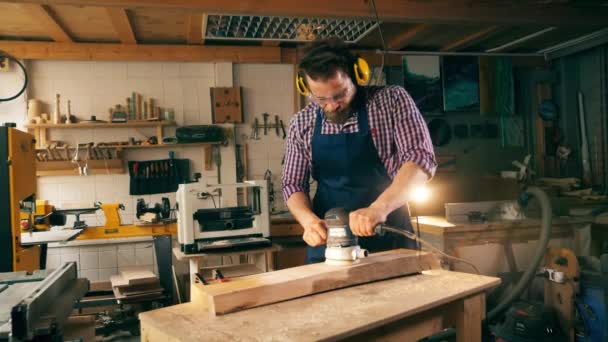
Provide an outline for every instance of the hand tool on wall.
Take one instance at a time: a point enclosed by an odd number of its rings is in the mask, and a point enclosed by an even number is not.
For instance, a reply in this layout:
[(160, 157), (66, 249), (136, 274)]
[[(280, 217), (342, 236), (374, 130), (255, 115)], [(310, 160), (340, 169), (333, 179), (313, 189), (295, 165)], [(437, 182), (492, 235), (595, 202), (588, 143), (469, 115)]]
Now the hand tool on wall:
[(262, 116), (263, 114), (264, 130), (264, 135), (267, 135), (268, 129), (268, 118), (269, 114), (267, 113), (263, 113)]
[(55, 161), (54, 155), (52, 153), (50, 149), (50, 146), (47, 146), (46, 149), (46, 155), (48, 160), (51, 161)]
[(270, 114), (266, 113), (262, 113), (263, 119), (263, 125), (259, 124), (258, 118), (254, 118), (254, 121), (252, 125), (252, 134), (250, 135), (250, 139), (255, 140), (259, 140), (259, 129), (262, 128), (264, 129), (264, 135), (268, 135), (268, 129), (274, 128), (277, 136), (281, 136), (282, 131), (282, 138), (285, 140), (286, 134), (283, 122), (278, 115), (274, 115), (274, 123), (271, 124), (267, 121)]
[(275, 131), (277, 136), (280, 136), (279, 129), (280, 131), (279, 116), (277, 115), (275, 115)]
[(235, 146), (236, 160), (236, 176), (237, 182), (241, 182), (243, 181), (245, 177), (244, 172), (244, 166), (242, 161), (242, 157), (241, 148), (244, 147), (240, 144), (236, 144)]
[(286, 133), (284, 125), (283, 120), (280, 120), (279, 123), (280, 123), (280, 127), (282, 132), (282, 138), (285, 139), (286, 137)]
[(581, 157), (583, 172), (583, 179), (585, 184), (591, 185), (592, 181), (591, 172), (589, 148), (587, 137), (586, 116), (585, 112), (584, 103), (583, 93), (579, 91), (578, 94), (579, 119), (579, 123), (581, 134)]
[(259, 122), (257, 118), (255, 118), (254, 121), (252, 133), (250, 137), (250, 139), (255, 140), (260, 140), (258, 131), (259, 127)]

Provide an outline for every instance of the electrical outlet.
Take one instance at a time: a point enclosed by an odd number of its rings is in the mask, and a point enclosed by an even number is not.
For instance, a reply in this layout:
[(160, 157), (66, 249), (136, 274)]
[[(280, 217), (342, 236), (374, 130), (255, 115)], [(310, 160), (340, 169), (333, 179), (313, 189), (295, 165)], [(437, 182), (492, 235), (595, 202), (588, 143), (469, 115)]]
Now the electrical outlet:
[(0, 72), (5, 72), (9, 71), (9, 59), (6, 57), (0, 57)]

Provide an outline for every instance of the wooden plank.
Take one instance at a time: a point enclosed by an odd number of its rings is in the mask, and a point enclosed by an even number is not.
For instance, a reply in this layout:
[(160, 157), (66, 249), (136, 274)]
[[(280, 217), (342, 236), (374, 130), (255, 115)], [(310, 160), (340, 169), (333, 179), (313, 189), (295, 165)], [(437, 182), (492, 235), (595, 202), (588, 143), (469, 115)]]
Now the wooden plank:
[(165, 8), (136, 7), (132, 9), (132, 21), (136, 32), (138, 32), (138, 39), (143, 42), (153, 42), (157, 44), (187, 44), (188, 20), (188, 16), (194, 12), (199, 13), (202, 11), (181, 9)]
[[(63, 6), (53, 6), (53, 10), (56, 17), (61, 19), (73, 40), (79, 42), (115, 43), (119, 42), (111, 21), (108, 18), (106, 8), (100, 7), (91, 7)], [(24, 37), (22, 34), (17, 36)], [(30, 41), (35, 39), (26, 39)]]
[[(219, 317), (211, 318), (203, 307), (197, 303), (188, 303), (146, 312), (139, 315), (142, 326), (142, 341), (201, 341), (251, 340), (252, 336), (262, 336), (269, 341), (324, 341), (346, 339), (403, 319), (403, 323), (409, 324), (408, 318), (428, 312), (441, 313), (445, 311), (445, 306), (479, 293), (496, 286), (501, 282), (498, 278), (438, 270), (432, 270), (415, 275), (374, 282), (313, 295), (301, 298), (242, 311)], [(340, 319), (328, 319), (328, 317), (340, 317)], [(265, 324), (259, 324), (261, 317)]]
[[(204, 35), (203, 26), (207, 26), (206, 25), (206, 21), (207, 15), (200, 13), (190, 13), (188, 16), (188, 21), (187, 44), (204, 44)], [(205, 24), (203, 25), (203, 19), (205, 19)]]
[(198, 297), (204, 303), (206, 298), (211, 316), (220, 315), (245, 309), (345, 287), (400, 276), (417, 273), (424, 270), (438, 267), (437, 259), (429, 253), (409, 250), (396, 250), (387, 252), (374, 254), (349, 266), (335, 266), (322, 263), (308, 265), (255, 275), (240, 278), (231, 282), (209, 285), (196, 284), (192, 287), (193, 293), (193, 302)]
[(74, 60), (133, 61), (173, 61), (196, 62), (215, 62), (256, 63), (281, 63), (281, 49), (277, 47), (233, 46), (202, 46), (114, 44), (80, 43), (58, 43), (36, 42), (0, 41), (0, 49), (16, 58), (27, 59)]
[(29, 4), (25, 3), (20, 6), (24, 9), (23, 10), (27, 11), (38, 24), (41, 25), (48, 36), (57, 42), (72, 42), (72, 38), (70, 36), (53, 15), (53, 14), (47, 6), (34, 4)]
[(21, 6), (21, 4), (0, 2), (0, 21), (3, 25), (0, 25), (0, 36), (5, 37), (25, 37), (40, 40), (46, 38), (47, 34), (42, 27), (40, 23), (32, 20), (32, 15), (26, 9)]
[(459, 50), (483, 40), (484, 39), (491, 34), (497, 31), (500, 28), (497, 26), (491, 26), (484, 29), (470, 34), (457, 40), (447, 44), (440, 49), (440, 51), (452, 51)]
[(201, 40), (200, 44), (204, 44), (205, 42), (207, 28), (208, 20), (208, 14), (204, 13), (202, 15), (201, 34), (202, 39)]
[(391, 39), (387, 45), (387, 49), (392, 50), (400, 50), (404, 48), (418, 35), (430, 27), (430, 25), (424, 24), (417, 24)]
[(146, 269), (140, 268), (130, 268), (132, 269), (127, 269), (120, 271), (120, 275), (124, 281), (129, 285), (137, 285), (153, 283), (157, 282), (158, 278), (153, 272)]
[(121, 43), (126, 44), (137, 44), (134, 32), (128, 17), (127, 11), (126, 9), (110, 7), (106, 9), (108, 15), (116, 32)]
[[(516, 4), (487, 2), (483, 3), (459, 1), (416, 1), (390, 0), (376, 0), (377, 15), (385, 22), (465, 23), (517, 24), (536, 25), (584, 26), (604, 25), (608, 16), (608, 9), (603, 6), (574, 6), (560, 5), (542, 6), (520, 3)], [(273, 0), (258, 1), (254, 0), (237, 1), (223, 0), (178, 0), (174, 1), (156, 0), (9, 0), (9, 2), (24, 2), (43, 4), (66, 4), (82, 6), (112, 6), (129, 8), (138, 7), (146, 7), (170, 9), (187, 9), (205, 12), (251, 15), (284, 16), (317, 17), (348, 17), (370, 19), (370, 6), (366, 1), (336, 0), (332, 1), (320, 0), (311, 0), (304, 2)]]

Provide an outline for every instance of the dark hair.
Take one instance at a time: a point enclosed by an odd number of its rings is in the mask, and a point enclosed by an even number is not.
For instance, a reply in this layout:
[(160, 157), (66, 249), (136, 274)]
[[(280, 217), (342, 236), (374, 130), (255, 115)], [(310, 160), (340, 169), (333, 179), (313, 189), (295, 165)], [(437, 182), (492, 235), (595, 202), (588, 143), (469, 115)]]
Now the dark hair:
[(299, 64), (299, 71), (301, 75), (306, 75), (314, 80), (326, 80), (334, 76), (337, 71), (343, 71), (349, 76), (355, 85), (356, 84), (353, 66), (356, 62), (357, 58), (353, 53), (349, 51), (346, 44), (341, 40), (337, 38), (330, 38), (326, 39), (313, 41), (304, 48), (304, 54)]

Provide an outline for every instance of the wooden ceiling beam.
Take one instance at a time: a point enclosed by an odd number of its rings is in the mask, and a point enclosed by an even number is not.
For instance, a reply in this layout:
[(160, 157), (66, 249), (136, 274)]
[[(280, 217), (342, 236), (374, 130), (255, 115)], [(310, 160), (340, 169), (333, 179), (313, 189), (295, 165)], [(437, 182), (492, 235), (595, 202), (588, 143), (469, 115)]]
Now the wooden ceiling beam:
[[(484, 23), (492, 25), (534, 25), (570, 27), (577, 26), (604, 26), (608, 15), (608, 6), (570, 6), (566, 4), (553, 4), (542, 6), (535, 4), (510, 4), (486, 2), (481, 3), (442, 1), (375, 0), (379, 18), (384, 22), (409, 22), (434, 24), (441, 23)], [(171, 1), (161, 0), (9, 0), (9, 2), (25, 2), (41, 4), (107, 7), (111, 6), (127, 8), (148, 7), (195, 10), (201, 12), (252, 15), (321, 17), (348, 17), (369, 19), (372, 15), (368, 1), (336, 0), (329, 1), (325, 0), (292, 1), (276, 0), (178, 0)]]
[[(0, 50), (16, 58), (23, 59), (58, 60), (92, 60), (115, 61), (173, 61), (196, 62), (223, 62), (246, 63), (274, 63), (297, 64), (300, 51), (294, 48), (243, 46), (208, 46), (121, 44), (91, 43), (58, 43), (38, 42), (0, 41)], [(374, 51), (364, 50), (357, 50), (353, 52), (367, 60), (370, 65), (382, 65), (382, 56)], [(384, 62), (385, 66), (401, 66), (401, 55), (386, 55)]]
[(196, 62), (223, 62), (246, 63), (281, 63), (281, 49), (277, 47), (233, 46), (204, 46), (182, 45), (154, 45), (132, 44), (77, 43), (22, 42), (18, 41), (0, 41), (0, 49), (10, 55), (22, 59), (73, 60), (133, 61), (173, 61)]
[(473, 33), (454, 41), (447, 44), (440, 49), (440, 51), (454, 51), (459, 50), (476, 43), (481, 41), (486, 38), (491, 34), (497, 31), (500, 28), (497, 26), (492, 26)]
[(30, 14), (37, 24), (41, 26), (46, 34), (56, 42), (72, 42), (73, 40), (64, 28), (59, 23), (47, 6), (36, 4), (26, 3), (20, 5), (23, 10)]
[(429, 28), (429, 25), (425, 24), (418, 24), (393, 37), (387, 44), (387, 50), (400, 50), (404, 48), (418, 35), (425, 30)]
[(527, 35), (504, 44), (503, 45), (486, 50), (486, 52), (493, 52), (491, 53), (500, 52), (505, 52), (513, 49), (522, 44), (526, 42), (537, 38), (548, 33), (557, 29), (556, 27), (550, 27)]
[(187, 22), (188, 21), (187, 25), (188, 29), (187, 36), (187, 43), (190, 44), (196, 44), (196, 45), (204, 43), (204, 36), (206, 29), (206, 21), (207, 15), (200, 13), (189, 13)]
[(113, 7), (108, 7), (110, 8), (106, 8), (107, 13), (118, 36), (122, 44), (137, 44), (134, 32), (128, 17), (127, 10), (125, 9)]

